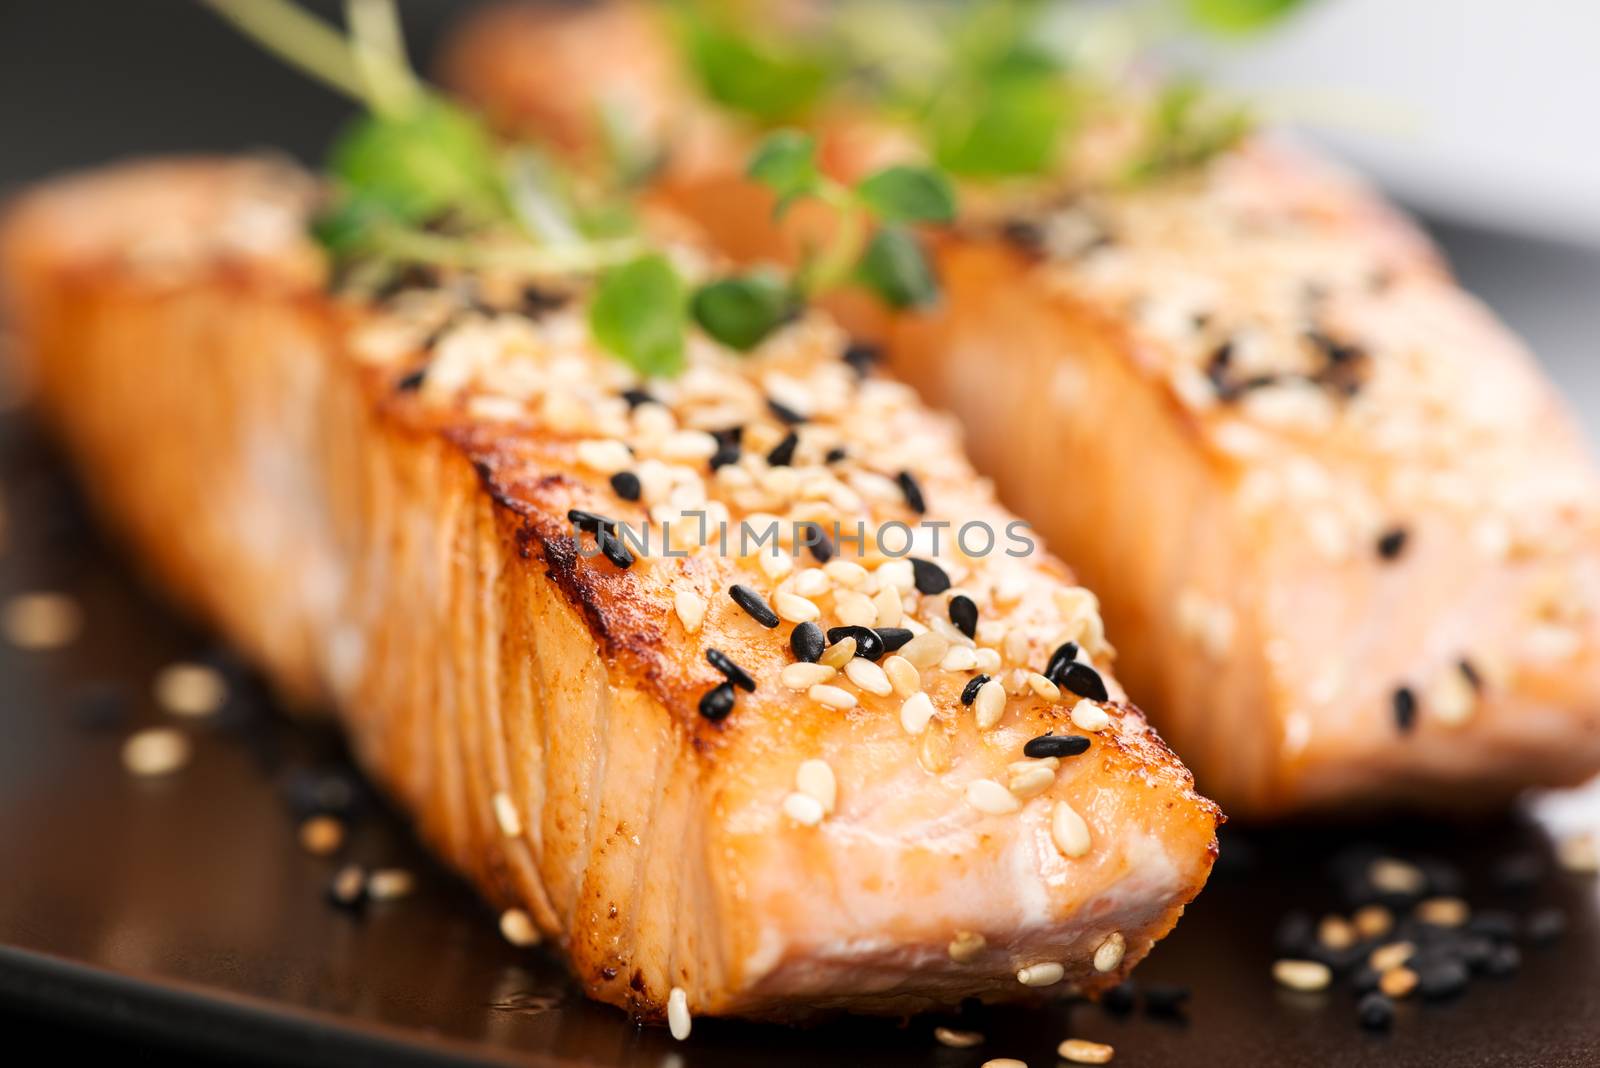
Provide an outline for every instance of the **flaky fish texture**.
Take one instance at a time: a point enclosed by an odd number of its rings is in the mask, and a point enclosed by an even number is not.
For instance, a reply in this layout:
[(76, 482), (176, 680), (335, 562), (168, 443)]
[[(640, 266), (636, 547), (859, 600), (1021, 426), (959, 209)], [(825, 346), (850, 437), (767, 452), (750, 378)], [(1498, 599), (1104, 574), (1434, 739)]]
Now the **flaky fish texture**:
[[(97, 505), (169, 590), (236, 641), (294, 698), (336, 708), (360, 761), (414, 820), (428, 844), (500, 909), (519, 907), (566, 956), (587, 994), (657, 1021), (678, 989), (689, 1013), (794, 1018), (835, 1010), (898, 1014), (981, 999), (1034, 999), (1116, 983), (1171, 927), (1210, 873), (1219, 815), (1116, 684), (1094, 598), (1049, 554), (958, 553), (948, 531), (973, 522), (1004, 533), (1014, 521), (965, 460), (952, 422), (923, 408), (907, 386), (861, 370), (841, 330), (816, 313), (744, 357), (694, 337), (682, 376), (649, 382), (592, 346), (581, 282), (402, 277), (381, 294), (329, 295), (322, 253), (304, 237), (311, 183), (283, 165), (195, 159), (129, 165), (44, 187), (13, 206), (0, 233), (0, 279), (17, 350)], [(694, 516), (712, 524), (761, 518), (810, 525), (750, 551), (702, 541)], [(864, 626), (897, 651), (834, 643), (820, 664), (798, 660), (791, 634), (812, 617), (821, 627)], [(813, 532), (893, 523), (911, 532), (918, 561), (839, 540), (832, 558)], [(622, 524), (662, 541), (596, 554), (593, 533)], [(924, 548), (921, 520), (950, 524), (939, 548)], [(1051, 755), (1025, 756), (1026, 742), (1053, 732)]]
[[(936, 308), (890, 320), (855, 303), (835, 308), (858, 332), (887, 339), (890, 369), (963, 422), (975, 464), (1100, 595), (1125, 681), (1207, 790), (1237, 816), (1269, 820), (1302, 813), (1399, 805), (1462, 809), (1502, 804), (1523, 787), (1573, 785), (1600, 770), (1600, 476), (1571, 415), (1522, 344), (1455, 282), (1425, 236), (1360, 182), (1307, 152), (1261, 135), (1196, 170), (1134, 185), (1100, 180), (1127, 131), (1092, 136), (1058, 182), (964, 192), (964, 222), (934, 243), (944, 296)], [(816, 220), (792, 211), (787, 229), (774, 228), (771, 198), (739, 175), (757, 133), (698, 96), (655, 10), (615, 2), (562, 12), (506, 6), (471, 22), (445, 57), (446, 75), (509, 128), (550, 132), (579, 160), (601, 152), (593, 117), (600, 101), (628, 109), (669, 154), (655, 190), (728, 254), (749, 260), (794, 258)], [(903, 133), (860, 115), (827, 111), (814, 121), (826, 167), (846, 179), (914, 149)]]

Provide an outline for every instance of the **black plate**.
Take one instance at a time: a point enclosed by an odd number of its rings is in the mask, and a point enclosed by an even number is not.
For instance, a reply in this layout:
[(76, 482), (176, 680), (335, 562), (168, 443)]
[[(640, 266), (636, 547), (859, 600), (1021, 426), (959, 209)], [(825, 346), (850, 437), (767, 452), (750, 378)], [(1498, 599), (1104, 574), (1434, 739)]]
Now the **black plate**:
[[(91, 531), (59, 462), (24, 419), (0, 426), (0, 470), (9, 514), (0, 590), (64, 589), (84, 605), (88, 627), (74, 646), (45, 654), (0, 650), (0, 999), (13, 1006), (224, 1055), (296, 1063), (516, 1063), (674, 1068), (835, 1063), (957, 1068), (1002, 1055), (1050, 1066), (1056, 1042), (1070, 1034), (1114, 1043), (1119, 1065), (1359, 1065), (1379, 1056), (1389, 1065), (1593, 1064), (1600, 1060), (1600, 924), (1593, 879), (1552, 872), (1529, 894), (1503, 895), (1486, 873), (1509, 852), (1549, 853), (1541, 831), (1525, 820), (1453, 828), (1423, 825), (1227, 836), (1217, 877), (1176, 931), (1137, 972), (1141, 983), (1182, 983), (1194, 991), (1187, 1011), (1171, 1020), (1068, 1003), (1049, 1011), (975, 1010), (947, 1020), (990, 1036), (978, 1050), (944, 1050), (930, 1038), (935, 1021), (848, 1021), (802, 1030), (700, 1020), (685, 1045), (576, 995), (551, 957), (510, 947), (470, 891), (422, 856), (400, 819), (361, 789), (331, 728), (278, 715), (260, 684), (154, 600)], [(1389, 1035), (1359, 1031), (1348, 989), (1307, 996), (1278, 990), (1268, 978), (1277, 918), (1296, 906), (1318, 913), (1341, 904), (1326, 873), (1329, 856), (1361, 838), (1459, 863), (1475, 906), (1559, 906), (1570, 920), (1566, 936), (1545, 948), (1528, 947), (1524, 967), (1513, 979), (1476, 981), (1463, 996), (1439, 1003), (1407, 1002)], [(184, 725), (196, 742), (194, 762), (169, 780), (134, 780), (120, 766), (120, 743), (131, 729), (165, 719), (148, 696), (153, 672), (172, 659), (206, 657), (229, 673), (236, 697), (214, 721)], [(296, 845), (296, 814), (313, 782), (354, 788), (352, 836), (341, 858), (417, 872), (417, 894), (354, 914), (331, 907), (323, 892), (340, 860), (311, 858)], [(84, 698), (108, 688), (129, 698), (124, 716)]]

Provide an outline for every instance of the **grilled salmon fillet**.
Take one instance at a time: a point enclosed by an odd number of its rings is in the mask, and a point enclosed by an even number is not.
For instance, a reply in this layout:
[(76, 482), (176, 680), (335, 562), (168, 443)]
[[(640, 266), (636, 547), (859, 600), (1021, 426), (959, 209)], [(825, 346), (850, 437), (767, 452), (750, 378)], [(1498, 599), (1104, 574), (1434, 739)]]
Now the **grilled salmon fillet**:
[[(963, 456), (954, 423), (923, 408), (907, 386), (866, 372), (836, 325), (814, 313), (744, 357), (695, 337), (680, 378), (646, 381), (592, 346), (582, 282), (412, 278), (397, 293), (330, 296), (322, 254), (303, 236), (312, 183), (297, 171), (256, 161), (191, 160), (127, 165), (45, 187), (16, 203), (0, 232), (0, 277), (17, 349), (96, 502), (167, 587), (251, 654), (292, 697), (336, 708), (360, 761), (410, 815), (431, 847), (499, 908), (520, 907), (566, 955), (587, 994), (654, 1021), (668, 1010), (792, 1019), (831, 1009), (896, 1014), (982, 999), (1027, 999), (1115, 984), (1171, 927), (1210, 872), (1219, 814), (1116, 684), (1094, 597), (1046, 552), (1008, 555), (1013, 522)], [(769, 522), (783, 546), (703, 543), (695, 518)], [(928, 546), (920, 523), (982, 524), (1002, 535), (996, 552)], [(879, 524), (902, 524), (902, 540), (874, 539)]]
[[(1524, 786), (1574, 784), (1600, 769), (1600, 477), (1572, 417), (1522, 345), (1456, 283), (1425, 237), (1359, 181), (1304, 151), (1261, 135), (1199, 170), (1131, 188), (1095, 181), (1095, 158), (1051, 188), (968, 190), (959, 231), (934, 238), (945, 298), (937, 308), (887, 322), (855, 305), (836, 309), (857, 331), (887, 337), (891, 369), (964, 422), (975, 463), (1101, 596), (1125, 681), (1209, 792), (1237, 816), (1272, 819), (1309, 811), (1392, 805), (1474, 807), (1501, 803)], [(447, 77), (507, 125), (550, 131), (579, 158), (596, 155), (595, 107), (628, 105), (671, 154), (657, 191), (734, 257), (792, 258), (814, 219), (775, 229), (770, 196), (738, 175), (755, 133), (697, 97), (653, 13), (618, 2), (582, 12), (499, 8), (469, 25), (445, 58)], [(816, 123), (826, 165), (848, 179), (904, 148), (904, 137), (856, 116), (825, 114)]]

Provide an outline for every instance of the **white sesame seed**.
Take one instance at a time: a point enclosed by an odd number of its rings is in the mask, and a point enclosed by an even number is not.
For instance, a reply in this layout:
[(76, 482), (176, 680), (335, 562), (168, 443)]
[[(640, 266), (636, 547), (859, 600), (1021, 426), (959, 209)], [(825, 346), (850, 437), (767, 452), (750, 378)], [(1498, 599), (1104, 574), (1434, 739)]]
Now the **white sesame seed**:
[(1125, 955), (1126, 943), (1124, 936), (1119, 932), (1112, 932), (1100, 945), (1096, 950), (1093, 959), (1093, 965), (1096, 971), (1104, 973), (1113, 971), (1120, 965)]
[(804, 597), (785, 591), (777, 591), (773, 596), (772, 605), (775, 612), (784, 620), (795, 623), (812, 622), (820, 617), (820, 610), (814, 602)]
[(1423, 900), (1416, 906), (1414, 914), (1419, 921), (1433, 926), (1453, 928), (1463, 926), (1470, 918), (1470, 908), (1465, 901), (1457, 897), (1441, 896)]
[(211, 716), (221, 709), (227, 698), (227, 685), (220, 673), (207, 666), (188, 663), (176, 663), (163, 668), (156, 677), (154, 691), (157, 702), (171, 714), (189, 717)]
[(1018, 971), (1017, 978), (1022, 985), (1032, 987), (1043, 987), (1053, 985), (1061, 981), (1065, 973), (1063, 965), (1057, 962), (1043, 962), (1027, 966)]
[(771, 552), (762, 552), (758, 558), (758, 564), (762, 571), (770, 580), (777, 581), (788, 575), (794, 569), (794, 561), (791, 555), (775, 547)]
[(922, 733), (935, 713), (934, 706), (926, 693), (918, 691), (907, 698), (900, 709), (900, 721), (903, 729), (910, 735), (917, 735)]
[(834, 590), (834, 613), (842, 625), (850, 626), (873, 627), (877, 621), (877, 609), (871, 599), (860, 593), (848, 590)]
[(914, 587), (914, 570), (909, 560), (901, 558), (887, 560), (876, 567), (874, 574), (880, 588), (893, 588), (902, 594), (910, 592)]
[(836, 558), (824, 565), (823, 570), (833, 582), (840, 586), (852, 589), (861, 588), (868, 580), (868, 571), (856, 562)]
[(1003, 686), (998, 680), (990, 679), (980, 687), (973, 701), (973, 707), (976, 725), (981, 730), (991, 729), (998, 723), (1004, 714), (1007, 696)]
[(897, 654), (892, 654), (883, 661), (884, 670), (896, 695), (907, 697), (921, 691), (921, 682), (920, 673), (910, 661)]
[(622, 441), (612, 439), (582, 440), (577, 445), (575, 451), (578, 462), (583, 466), (602, 474), (613, 474), (626, 468), (632, 464), (633, 458), (629, 450)]
[(510, 908), (502, 913), (499, 920), (499, 929), (506, 941), (517, 947), (527, 947), (539, 944), (540, 934), (536, 926), (527, 912), (518, 908)]
[(1373, 888), (1383, 893), (1407, 896), (1420, 893), (1426, 884), (1426, 875), (1415, 865), (1399, 859), (1384, 857), (1373, 861), (1368, 867), (1368, 876)]
[(893, 692), (893, 687), (884, 670), (877, 664), (862, 658), (853, 658), (846, 666), (845, 673), (851, 682), (867, 693), (886, 697)]
[(1013, 770), (1008, 780), (1008, 788), (1012, 794), (1021, 799), (1028, 799), (1039, 795), (1049, 788), (1055, 781), (1055, 770), (1041, 763), (1036, 763), (1029, 767)]
[(672, 987), (669, 993), (667, 1004), (667, 1015), (670, 1034), (677, 1041), (687, 1040), (691, 1034), (692, 1020), (687, 1001), (686, 991), (680, 987)]
[(1026, 676), (1027, 684), (1033, 692), (1043, 699), (1053, 702), (1060, 700), (1061, 692), (1058, 686), (1043, 675), (1037, 672), (1029, 672)]
[(846, 636), (839, 641), (827, 647), (819, 658), (819, 663), (838, 669), (843, 669), (855, 655), (857, 644), (855, 637)]
[(814, 798), (821, 804), (825, 813), (830, 815), (834, 811), (837, 797), (837, 781), (831, 765), (820, 759), (810, 759), (801, 763), (797, 769), (795, 781), (797, 790)]
[(818, 684), (825, 683), (836, 675), (836, 669), (823, 664), (802, 662), (797, 662), (785, 666), (780, 673), (780, 683), (787, 688), (796, 691), (805, 691)]
[(986, 938), (979, 933), (968, 931), (958, 931), (947, 947), (948, 956), (956, 963), (970, 963), (986, 946)]
[(1477, 706), (1478, 695), (1475, 688), (1468, 679), (1455, 665), (1451, 665), (1438, 674), (1428, 691), (1423, 705), (1436, 721), (1447, 727), (1456, 727), (1465, 724), (1472, 716)]
[(507, 838), (518, 838), (522, 832), (522, 824), (516, 804), (506, 791), (496, 791), (493, 795), (492, 801), (495, 817), (502, 835)]
[(714, 436), (709, 433), (698, 430), (678, 430), (661, 439), (656, 450), (664, 458), (678, 462), (691, 463), (710, 459), (717, 452), (718, 444)]
[(1094, 1065), (1110, 1064), (1116, 1050), (1110, 1045), (1078, 1039), (1066, 1039), (1057, 1046), (1058, 1056), (1071, 1063)]
[(1087, 854), (1091, 846), (1091, 835), (1086, 822), (1078, 812), (1066, 801), (1058, 800), (1052, 808), (1051, 833), (1053, 844), (1067, 858), (1078, 858)]
[(992, 674), (1000, 670), (1002, 663), (1002, 659), (997, 649), (986, 647), (974, 650), (974, 665), (979, 671)]
[(1369, 965), (1378, 972), (1386, 972), (1407, 963), (1415, 953), (1416, 947), (1414, 943), (1402, 941), (1383, 945), (1373, 950), (1368, 959)]
[(39, 651), (59, 648), (71, 643), (80, 633), (82, 626), (82, 612), (75, 600), (60, 593), (36, 592), (17, 595), (6, 602), (0, 624), (8, 641), (20, 649)]
[(993, 1058), (984, 1062), (979, 1068), (1028, 1068), (1026, 1062), (1013, 1058)]
[(1272, 968), (1272, 975), (1278, 984), (1292, 990), (1307, 992), (1324, 990), (1329, 986), (1332, 977), (1331, 972), (1327, 965), (1317, 961), (1284, 959), (1276, 961)]
[(936, 1041), (945, 1047), (960, 1049), (970, 1048), (980, 1045), (983, 1041), (983, 1035), (979, 1032), (955, 1030), (945, 1027), (936, 1027), (933, 1032)]
[(915, 636), (900, 649), (900, 654), (914, 666), (920, 669), (928, 668), (941, 663), (949, 648), (949, 643), (947, 639), (930, 631)]
[(832, 582), (821, 568), (805, 568), (797, 573), (793, 582), (794, 593), (810, 598), (821, 597), (832, 590)]
[(855, 706), (857, 702), (856, 697), (848, 691), (836, 686), (825, 684), (815, 684), (809, 688), (807, 692), (810, 699), (825, 706), (840, 710), (846, 710)]
[(190, 760), (191, 744), (184, 734), (173, 728), (148, 728), (131, 734), (123, 745), (122, 760), (128, 771), (139, 776), (152, 777), (170, 774), (182, 768)]
[(1557, 845), (1557, 858), (1560, 865), (1566, 871), (1578, 874), (1593, 874), (1600, 871), (1600, 844), (1593, 833), (1581, 833), (1564, 836)]
[(414, 876), (405, 869), (390, 868), (374, 871), (369, 875), (367, 883), (367, 896), (375, 901), (386, 901), (395, 900), (408, 896), (414, 889), (415, 883)]
[(986, 814), (999, 815), (1016, 812), (1021, 807), (1020, 802), (1006, 787), (990, 779), (975, 779), (968, 783), (965, 789), (965, 801), (973, 808)]
[(707, 607), (706, 602), (699, 594), (684, 589), (674, 593), (674, 610), (686, 631), (691, 634), (698, 632), (703, 621)]
[(343, 823), (335, 817), (324, 814), (310, 817), (301, 823), (298, 836), (302, 848), (313, 856), (327, 856), (337, 851), (345, 840), (345, 828)]
[(797, 824), (809, 827), (818, 825), (827, 814), (821, 802), (811, 795), (795, 791), (786, 795), (782, 803), (782, 810), (787, 817)]
[(1088, 699), (1078, 701), (1071, 712), (1071, 721), (1078, 729), (1090, 732), (1099, 732), (1109, 725), (1109, 717), (1103, 708)]
[(872, 601), (877, 613), (877, 626), (884, 627), (900, 626), (903, 618), (903, 605), (900, 593), (892, 588), (883, 588), (873, 595)]
[(949, 649), (939, 664), (942, 670), (953, 672), (969, 671), (975, 669), (977, 663), (975, 651), (971, 647), (961, 646), (956, 646)]

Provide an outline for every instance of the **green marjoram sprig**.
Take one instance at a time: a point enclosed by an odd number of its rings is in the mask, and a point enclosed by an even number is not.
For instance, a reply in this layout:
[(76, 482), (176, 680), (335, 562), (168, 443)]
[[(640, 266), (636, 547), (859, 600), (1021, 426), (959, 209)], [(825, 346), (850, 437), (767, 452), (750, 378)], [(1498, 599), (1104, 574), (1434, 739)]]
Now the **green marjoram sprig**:
[(420, 81), (407, 62), (393, 0), (347, 0), (345, 34), (287, 0), (204, 0), (276, 56), (364, 106), (364, 112), (337, 137), (326, 158), (334, 196), (312, 231), (336, 262), (373, 262), (395, 268), (416, 264), (466, 269), (505, 269), (539, 276), (586, 276), (598, 279), (588, 313), (591, 333), (598, 344), (645, 375), (669, 375), (681, 370), (690, 321), (733, 350), (748, 351), (793, 317), (815, 295), (844, 285), (861, 284), (899, 307), (926, 302), (937, 290), (909, 224), (950, 221), (955, 211), (948, 183), (927, 168), (891, 167), (847, 188), (819, 173), (812, 142), (798, 134), (763, 143), (750, 166), (753, 177), (779, 188), (785, 203), (815, 195), (837, 208), (840, 223), (829, 245), (791, 277), (772, 267), (689, 286), (665, 253), (639, 233), (614, 188), (584, 190), (536, 146), (497, 141), (481, 118)]

